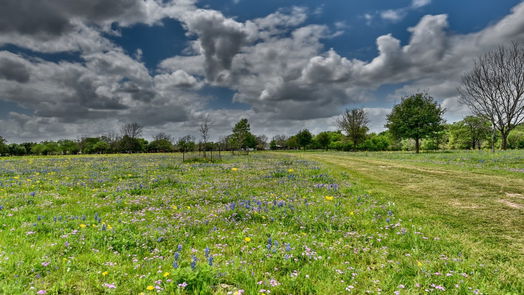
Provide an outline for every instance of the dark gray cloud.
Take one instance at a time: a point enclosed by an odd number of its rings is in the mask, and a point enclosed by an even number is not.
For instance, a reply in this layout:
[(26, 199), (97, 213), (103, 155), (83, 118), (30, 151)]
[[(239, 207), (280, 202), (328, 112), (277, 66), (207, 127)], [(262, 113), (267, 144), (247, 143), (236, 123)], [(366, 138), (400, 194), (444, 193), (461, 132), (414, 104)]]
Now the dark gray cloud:
[(30, 78), (30, 72), (26, 65), (18, 59), (12, 54), (8, 52), (4, 51), (0, 51), (0, 79), (10, 80), (22, 83), (28, 82)]

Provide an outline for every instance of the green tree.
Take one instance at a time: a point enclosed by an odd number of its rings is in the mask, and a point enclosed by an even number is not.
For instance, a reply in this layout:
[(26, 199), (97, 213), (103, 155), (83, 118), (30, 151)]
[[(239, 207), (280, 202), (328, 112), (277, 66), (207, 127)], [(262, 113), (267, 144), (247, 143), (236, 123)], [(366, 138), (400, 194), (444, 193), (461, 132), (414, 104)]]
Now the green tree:
[(188, 135), (179, 139), (177, 143), (177, 148), (183, 155), (183, 161), (185, 161), (185, 153), (192, 151), (195, 149), (195, 144), (193, 138), (189, 135)]
[(303, 129), (305, 130), (302, 130), (295, 135), (297, 140), (298, 145), (304, 149), (305, 150), (308, 145), (312, 142), (312, 135), (308, 129)]
[(251, 134), (250, 129), (250, 125), (247, 119), (243, 118), (238, 122), (235, 125), (232, 130), (232, 134), (230, 138), (230, 141), (233, 148), (239, 150), (243, 149), (247, 151), (249, 147), (256, 147), (256, 138)]
[(329, 145), (331, 142), (331, 137), (329, 133), (330, 132), (324, 131), (326, 132), (321, 132), (315, 136), (315, 140), (321, 148), (325, 149), (326, 151), (329, 149)]
[(62, 154), (78, 154), (80, 151), (80, 147), (78, 143), (72, 140), (61, 140), (57, 143), (59, 144), (60, 151), (61, 149)]
[(27, 154), (27, 152), (26, 148), (22, 145), (13, 143), (8, 146), (9, 153), (10, 155), (21, 156)]
[(0, 135), (0, 155), (7, 154), (9, 150), (7, 144), (6, 145), (6, 140), (2, 137)]
[(105, 141), (101, 140), (97, 142), (97, 143), (93, 145), (92, 150), (95, 153), (99, 154), (103, 154), (108, 153), (111, 149), (111, 147), (109, 143)]
[(357, 148), (358, 145), (365, 140), (368, 129), (367, 125), (369, 122), (366, 114), (364, 110), (360, 108), (361, 109), (346, 109), (346, 110), (337, 121), (337, 123), (340, 129), (343, 130), (353, 143), (354, 148)]
[(483, 117), (477, 116), (468, 116), (463, 119), (464, 124), (467, 128), (469, 132), (470, 141), (471, 145), (471, 150), (476, 148), (481, 149), (482, 142), (488, 139), (491, 132), (491, 128), (489, 120)]
[(174, 148), (172, 143), (169, 140), (165, 139), (159, 139), (152, 141), (148, 146), (148, 151), (151, 152), (172, 152)]
[(420, 141), (425, 138), (430, 138), (436, 136), (439, 131), (443, 130), (443, 125), (444, 121), (442, 117), (445, 110), (438, 105), (428, 93), (418, 93), (411, 96), (403, 98), (401, 102), (393, 107), (392, 111), (387, 117), (387, 122), (386, 126), (395, 137), (404, 139), (409, 138), (414, 139), (416, 153), (420, 152)]

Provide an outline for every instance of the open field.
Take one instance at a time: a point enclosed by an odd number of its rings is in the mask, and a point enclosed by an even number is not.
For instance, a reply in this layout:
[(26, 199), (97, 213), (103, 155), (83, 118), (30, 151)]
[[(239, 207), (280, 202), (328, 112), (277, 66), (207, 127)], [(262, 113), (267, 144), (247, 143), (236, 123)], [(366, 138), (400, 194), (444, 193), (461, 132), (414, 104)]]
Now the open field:
[(496, 155), (466, 153), (462, 154), (344, 153), (309, 153), (256, 153), (249, 156), (228, 156), (220, 163), (181, 163), (181, 155), (168, 154), (5, 158), (0, 163), (0, 294), (240, 294), (420, 294), (424, 293), (467, 294), (524, 294), (523, 221), (524, 191), (523, 152), (514, 152)]

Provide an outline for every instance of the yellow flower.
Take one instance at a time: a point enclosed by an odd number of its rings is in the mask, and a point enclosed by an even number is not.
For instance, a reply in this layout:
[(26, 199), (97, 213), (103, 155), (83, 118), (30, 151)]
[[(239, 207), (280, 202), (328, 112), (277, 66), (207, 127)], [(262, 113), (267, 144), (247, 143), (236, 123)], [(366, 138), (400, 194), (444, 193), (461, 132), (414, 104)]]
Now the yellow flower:
[(101, 275), (105, 276), (109, 274), (107, 271), (105, 271), (101, 273), (103, 274)]
[(166, 272), (162, 275), (165, 277), (169, 276), (171, 274), (168, 272)]
[(234, 167), (235, 168), (231, 168), (232, 171), (238, 171), (238, 168)]
[(84, 224), (80, 224), (80, 228), (86, 228), (86, 225)]
[(154, 288), (154, 287), (150, 285), (145, 288), (150, 291), (155, 289)]
[(417, 265), (418, 267), (422, 267), (423, 264), (421, 264), (423, 263), (417, 260)]
[(288, 169), (289, 174), (290, 173), (294, 172), (294, 169)]
[(332, 196), (325, 196), (325, 200), (330, 201), (331, 201), (335, 198)]
[(175, 210), (179, 208), (175, 205), (172, 205), (171, 208)]
[(355, 212), (351, 211), (348, 213), (353, 216), (355, 214), (353, 213)]
[(251, 238), (249, 237), (245, 237), (244, 240), (246, 242), (250, 242), (251, 240)]

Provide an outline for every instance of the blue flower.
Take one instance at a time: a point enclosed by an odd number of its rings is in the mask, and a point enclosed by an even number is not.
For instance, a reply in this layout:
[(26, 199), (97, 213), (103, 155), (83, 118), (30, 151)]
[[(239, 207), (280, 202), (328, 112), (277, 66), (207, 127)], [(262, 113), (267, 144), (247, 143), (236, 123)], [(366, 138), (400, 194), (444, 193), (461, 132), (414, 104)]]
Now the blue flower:
[(208, 258), (208, 262), (209, 266), (213, 266), (213, 256), (209, 256)]
[(192, 261), (190, 265), (193, 270), (196, 268), (197, 261), (197, 257), (193, 255), (192, 257)]

